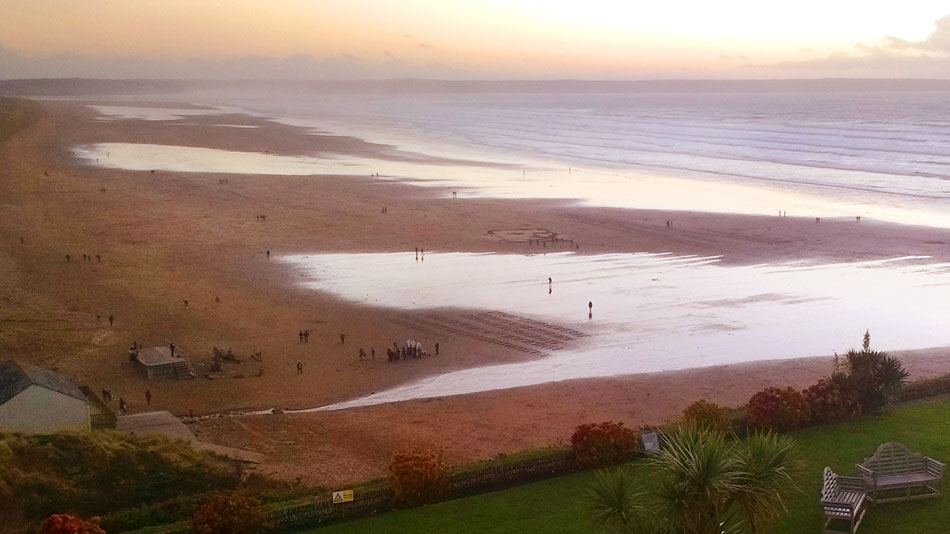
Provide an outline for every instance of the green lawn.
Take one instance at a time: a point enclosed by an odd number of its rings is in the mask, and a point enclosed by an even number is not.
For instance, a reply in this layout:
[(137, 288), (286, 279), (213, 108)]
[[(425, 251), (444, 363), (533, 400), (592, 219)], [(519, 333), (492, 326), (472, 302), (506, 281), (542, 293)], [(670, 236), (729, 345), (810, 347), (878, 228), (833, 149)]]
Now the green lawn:
[[(591, 477), (590, 472), (581, 472), (532, 484), (413, 509), (396, 511), (307, 531), (315, 534), (435, 532), (468, 533), (579, 533), (592, 532), (587, 523), (587, 484)], [(812, 428), (792, 433), (802, 452), (803, 465), (799, 476), (799, 488), (788, 500), (789, 515), (771, 532), (778, 534), (797, 534), (820, 531), (821, 515), (817, 499), (821, 469), (827, 465), (842, 473), (852, 473), (854, 463), (871, 454), (880, 443), (893, 440), (901, 441), (912, 449), (945, 461), (950, 460), (950, 400), (901, 407), (884, 416)], [(942, 532), (950, 525), (950, 494), (939, 499), (881, 505), (870, 510), (859, 531), (863, 534), (908, 534)]]

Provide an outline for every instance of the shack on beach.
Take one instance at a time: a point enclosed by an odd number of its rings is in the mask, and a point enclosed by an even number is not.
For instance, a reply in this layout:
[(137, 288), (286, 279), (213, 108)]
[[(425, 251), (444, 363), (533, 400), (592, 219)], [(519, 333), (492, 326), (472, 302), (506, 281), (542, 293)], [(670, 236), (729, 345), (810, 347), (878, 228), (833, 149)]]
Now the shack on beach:
[(166, 346), (158, 346), (139, 349), (135, 355), (135, 361), (143, 370), (148, 379), (159, 378), (173, 378), (181, 380), (195, 378), (194, 368), (185, 358), (182, 352), (177, 348), (173, 357), (170, 348)]
[(35, 433), (47, 433), (68, 430), (91, 430), (91, 424), (89, 403), (84, 393), (66, 377), (58, 373), (17, 360), (0, 362), (0, 431)]

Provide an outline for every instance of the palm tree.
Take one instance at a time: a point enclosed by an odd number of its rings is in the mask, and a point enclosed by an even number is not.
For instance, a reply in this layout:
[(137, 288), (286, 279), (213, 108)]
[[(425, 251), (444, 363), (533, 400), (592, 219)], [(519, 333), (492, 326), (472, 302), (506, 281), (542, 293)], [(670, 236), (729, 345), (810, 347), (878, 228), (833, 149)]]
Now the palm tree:
[(590, 520), (596, 531), (606, 534), (646, 533), (642, 519), (645, 510), (642, 504), (644, 495), (637, 490), (641, 482), (629, 466), (620, 466), (614, 471), (603, 469), (594, 472), (594, 480), (591, 485)]
[(769, 433), (755, 434), (742, 441), (727, 440), (723, 433), (690, 425), (684, 425), (665, 437), (663, 449), (644, 463), (660, 481), (652, 494), (643, 493), (640, 481), (626, 469), (598, 472), (591, 487), (593, 492), (592, 521), (598, 532), (674, 534), (757, 534), (779, 517), (785, 510), (782, 494), (793, 486), (789, 470), (793, 462), (794, 444), (790, 438)]

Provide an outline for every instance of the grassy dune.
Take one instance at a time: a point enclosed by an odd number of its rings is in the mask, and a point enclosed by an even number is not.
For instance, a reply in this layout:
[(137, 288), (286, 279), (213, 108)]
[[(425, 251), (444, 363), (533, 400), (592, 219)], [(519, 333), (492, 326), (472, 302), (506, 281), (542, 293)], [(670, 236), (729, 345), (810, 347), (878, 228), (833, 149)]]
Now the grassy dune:
[[(119, 516), (111, 519), (107, 515), (158, 503), (180, 501), (183, 497), (236, 487), (239, 479), (231, 462), (206, 452), (193, 449), (187, 442), (155, 436), (140, 438), (124, 433), (110, 432), (79, 432), (42, 435), (0, 434), (0, 516), (10, 519), (0, 524), (0, 531), (14, 531), (26, 525), (34, 524), (51, 513), (67, 512), (85, 516), (107, 516), (104, 524), (118, 526)], [(167, 515), (173, 518), (181, 507), (173, 504)]]

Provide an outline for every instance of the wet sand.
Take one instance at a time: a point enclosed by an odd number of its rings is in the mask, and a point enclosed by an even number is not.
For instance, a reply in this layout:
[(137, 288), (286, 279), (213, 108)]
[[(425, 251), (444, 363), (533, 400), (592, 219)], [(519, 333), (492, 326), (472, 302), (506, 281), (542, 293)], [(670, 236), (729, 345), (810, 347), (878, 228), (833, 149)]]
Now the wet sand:
[[(300, 155), (331, 153), (362, 155), (389, 149), (346, 137), (308, 135), (305, 130), (238, 115), (217, 121), (260, 128), (223, 128), (207, 117), (185, 117), (188, 126), (152, 121), (96, 121), (92, 109), (50, 101), (38, 121), (0, 146), (0, 272), (1, 358), (15, 357), (60, 370), (97, 390), (105, 387), (126, 400), (133, 412), (164, 408), (181, 415), (265, 408), (307, 408), (352, 398), (446, 371), (541, 357), (447, 331), (429, 335), (413, 327), (421, 312), (354, 305), (325, 294), (298, 290), (292, 269), (264, 255), (330, 252), (407, 252), (418, 246), (435, 251), (524, 253), (524, 242), (498, 238), (499, 231), (536, 227), (576, 240), (579, 254), (646, 251), (722, 256), (723, 263), (741, 265), (800, 259), (847, 261), (930, 254), (937, 262), (950, 259), (950, 231), (862, 221), (741, 216), (582, 207), (567, 201), (452, 198), (451, 191), (359, 177), (210, 175), (101, 169), (76, 164), (69, 147), (102, 142), (146, 142)], [(195, 425), (226, 445), (247, 446), (267, 454), (266, 468), (289, 479), (301, 474), (309, 481), (354, 480), (381, 473), (395, 448), (403, 441), (441, 434), (453, 460), (476, 459), (568, 438), (574, 424), (616, 418), (634, 424), (662, 422), (708, 389), (709, 399), (736, 405), (767, 384), (806, 385), (829, 370), (827, 360), (814, 359), (793, 366), (790, 362), (717, 368), (718, 380), (703, 371), (580, 381), (333, 413), (217, 420)], [(246, 363), (225, 365), (225, 377), (188, 381), (148, 381), (127, 361), (126, 350), (133, 339), (150, 346), (174, 340), (203, 375), (208, 373), (212, 346), (233, 349)], [(384, 347), (409, 338), (442, 345), (441, 356), (387, 365)], [(914, 376), (946, 372), (945, 353), (933, 351), (936, 364)], [(376, 361), (358, 361), (357, 350), (377, 348)], [(265, 375), (254, 377), (260, 366), (245, 356), (261, 350)], [(310, 329), (310, 343), (299, 343), (297, 331)], [(153, 392), (152, 406), (145, 406), (145, 387)], [(83, 263), (83, 252), (102, 259)], [(304, 374), (296, 375), (296, 361), (304, 363)], [(438, 310), (450, 316), (467, 310)]]

